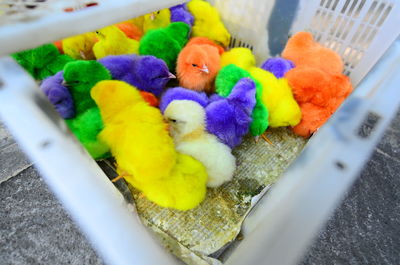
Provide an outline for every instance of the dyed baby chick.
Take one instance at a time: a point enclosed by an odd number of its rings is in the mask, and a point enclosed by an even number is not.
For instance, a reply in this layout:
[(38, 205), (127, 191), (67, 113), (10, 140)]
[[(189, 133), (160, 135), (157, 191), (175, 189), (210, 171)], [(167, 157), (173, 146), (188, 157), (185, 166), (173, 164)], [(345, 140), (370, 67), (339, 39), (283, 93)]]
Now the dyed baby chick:
[(227, 98), (220, 97), (213, 100), (206, 108), (207, 131), (217, 136), (220, 140), (231, 148), (238, 146), (242, 141), (243, 136), (249, 132), (249, 127), (252, 121), (251, 115), (256, 104), (256, 86), (254, 81), (249, 78), (241, 78), (236, 84)]
[(97, 38), (96, 34), (92, 32), (88, 32), (83, 34), (74, 36), (67, 38), (62, 41), (62, 45), (64, 53), (70, 56), (75, 59), (91, 60), (95, 59), (95, 56), (93, 52), (93, 47), (96, 42), (97, 42)]
[(188, 36), (190, 29), (188, 25), (182, 22), (175, 22), (168, 25), (168, 27), (153, 30), (144, 35), (140, 41), (139, 54), (144, 55), (152, 55), (165, 61), (170, 71), (175, 71), (176, 66), (176, 62), (178, 55), (188, 40)]
[(169, 80), (176, 77), (170, 73), (166, 64), (164, 61), (153, 56), (123, 55), (116, 55), (114, 56), (107, 56), (97, 61), (107, 68), (114, 80), (124, 81), (143, 91), (150, 92), (157, 96), (161, 94)]
[(300, 122), (301, 118), (301, 111), (299, 106), (295, 100), (293, 96), (291, 88), (288, 83), (287, 79), (278, 79), (271, 73), (260, 68), (254, 67), (249, 71), (253, 78), (254, 78), (260, 82), (263, 88), (262, 101), (268, 109), (269, 113), (269, 126), (274, 128), (276, 127), (295, 126)]
[(283, 58), (293, 61), (296, 67), (287, 72), (285, 75), (293, 91), (294, 96), (302, 111), (302, 118), (300, 123), (292, 129), (297, 134), (304, 137), (308, 137), (322, 126), (341, 104), (353, 89), (348, 77), (342, 74), (343, 70), (343, 63), (339, 55), (331, 49), (325, 47), (314, 40), (312, 34), (307, 32), (299, 32), (292, 36), (289, 40), (282, 54)]
[(225, 47), (229, 44), (231, 36), (227, 29), (225, 27), (221, 20), (217, 9), (207, 2), (202, 0), (191, 0), (187, 5), (188, 9), (195, 19), (194, 24), (192, 28), (192, 37), (206, 37)]
[(248, 70), (252, 67), (256, 67), (256, 60), (251, 50), (247, 48), (239, 47), (231, 49), (229, 51), (222, 54), (221, 57), (221, 67), (224, 67), (230, 64), (234, 64), (239, 67), (243, 69)]
[(68, 64), (64, 67), (64, 71), (63, 76), (65, 81), (64, 83), (68, 88), (73, 98), (75, 106), (76, 114), (78, 115), (85, 112), (87, 110), (97, 106), (91, 97), (90, 92), (93, 86), (98, 82), (102, 80), (110, 80), (111, 76), (109, 72), (103, 65), (96, 61), (76, 61)]
[(295, 67), (294, 63), (291, 61), (280, 57), (276, 57), (274, 58), (270, 58), (265, 61), (262, 65), (261, 68), (272, 73), (273, 74), (278, 78), (283, 78), (287, 72)]
[(100, 59), (106, 56), (110, 55), (133, 54), (138, 54), (139, 42), (129, 38), (116, 26), (109, 26), (99, 30), (96, 33), (99, 40), (93, 47), (93, 51), (96, 59)]
[[(266, 106), (269, 112), (269, 126), (276, 127), (295, 126), (300, 122), (301, 116), (301, 111), (296, 101), (295, 101), (290, 87), (285, 79), (279, 80), (271, 73), (263, 69), (256, 67), (255, 64), (256, 60), (250, 49), (246, 48), (235, 48), (223, 54), (224, 63), (232, 63), (249, 71), (250, 75), (260, 83), (262, 87), (261, 99), (262, 103)], [(277, 62), (271, 61), (267, 61), (266, 65), (270, 68), (273, 68), (278, 75), (282, 75), (282, 73), (292, 66), (287, 62), (288, 66), (284, 65), (283, 69), (280, 68), (279, 64), (286, 63), (286, 60), (282, 59)], [(271, 67), (271, 62), (274, 63), (275, 68)]]
[(300, 123), (292, 128), (295, 134), (308, 138), (323, 125), (343, 102), (353, 89), (348, 77), (342, 74), (329, 74), (321, 70), (315, 68), (297, 67), (287, 73), (286, 76), (293, 90), (293, 93), (302, 111), (302, 118)]
[[(154, 180), (168, 177), (169, 172), (175, 164), (176, 156), (172, 139), (168, 136), (167, 125), (163, 122), (161, 113), (155, 108), (149, 106), (145, 103), (137, 89), (124, 82), (112, 80), (113, 81), (101, 81), (91, 90), (91, 95), (99, 107), (106, 128), (101, 133), (101, 138), (105, 140), (110, 146), (120, 168), (129, 173), (140, 183), (142, 177), (147, 176), (147, 180)], [(151, 156), (156, 149), (159, 156), (155, 161), (146, 155)], [(128, 144), (127, 140), (134, 140)]]
[(171, 15), (170, 10), (167, 8), (157, 11), (153, 12), (149, 14), (144, 15), (143, 20), (143, 29), (144, 33), (146, 33), (150, 30), (167, 27), (171, 22)]
[(105, 67), (96, 61), (77, 61), (69, 63), (65, 66), (63, 75), (64, 79), (64, 83), (68, 88), (74, 100), (76, 115), (73, 119), (66, 120), (69, 128), (82, 144), (94, 159), (98, 159), (108, 157), (109, 153), (109, 146), (99, 139), (98, 135), (103, 128), (103, 122), (98, 107), (90, 95), (90, 92), (93, 86), (99, 81), (111, 79), (111, 76)]
[(47, 44), (38, 47), (34, 49), (28, 50), (13, 54), (12, 57), (27, 71), (31, 74), (34, 79), (38, 80), (42, 80), (50, 76), (54, 75), (63, 69), (64, 65), (74, 60), (69, 56), (60, 54), (58, 48), (53, 44)]
[(177, 62), (177, 75), (180, 85), (186, 88), (198, 91), (204, 91), (211, 94), (215, 89), (213, 84), (216, 76), (220, 68), (220, 55), (223, 51), (222, 47), (219, 49), (214, 43), (206, 38), (201, 37), (197, 37), (190, 40), (183, 50), (179, 54)]
[(139, 190), (150, 200), (163, 207), (168, 207), (180, 210), (187, 210), (195, 207), (205, 198), (207, 176), (204, 166), (199, 162), (187, 155), (176, 153), (173, 141), (168, 132), (167, 127), (159, 110), (145, 103), (137, 90), (128, 84), (121, 81), (101, 81), (92, 89), (91, 94), (100, 109), (105, 126), (104, 130), (100, 133), (99, 138), (103, 140), (109, 145), (118, 165), (118, 172), (122, 172), (127, 182)]
[(252, 113), (252, 121), (250, 125), (250, 131), (253, 136), (259, 136), (265, 132), (269, 125), (269, 113), (267, 108), (265, 104), (262, 100), (263, 88), (261, 84), (251, 76), (249, 72), (233, 64), (230, 64), (221, 69), (218, 74), (216, 80), (216, 92), (221, 96), (225, 98), (229, 96), (232, 90), (239, 80), (246, 77), (250, 78), (255, 82), (256, 86), (256, 96), (255, 94), (256, 104)]
[(342, 73), (344, 65), (341, 58), (339, 54), (315, 41), (312, 34), (308, 32), (298, 32), (289, 39), (282, 53), (282, 57), (286, 59), (291, 60), (297, 67), (304, 66), (317, 68), (327, 73), (337, 74)]
[(214, 135), (210, 134), (205, 131), (206, 124), (205, 123), (206, 115), (205, 110), (201, 105), (196, 102), (188, 100), (178, 100), (170, 102), (164, 113), (164, 117), (169, 123), (170, 131), (175, 143), (177, 151), (191, 156), (198, 160), (207, 168), (208, 178), (207, 187), (217, 187), (232, 179), (236, 166), (236, 162), (235, 158), (231, 153), (230, 148), (219, 141)]
[(49, 100), (53, 105), (62, 118), (67, 119), (75, 117), (75, 112), (74, 103), (71, 95), (67, 87), (62, 85), (63, 80), (63, 72), (61, 71), (55, 75), (47, 78), (41, 83), (40, 87)]
[(193, 16), (188, 10), (186, 3), (178, 5), (177, 5), (170, 8), (171, 16), (171, 22), (183, 22), (189, 25), (189, 26), (193, 26), (194, 22), (194, 18)]
[[(99, 81), (111, 79), (111, 75), (103, 65), (96, 61), (77, 61), (67, 65), (64, 69), (64, 76), (65, 82), (74, 99), (77, 115), (75, 118), (66, 121), (69, 127), (92, 156), (95, 159), (107, 157), (109, 149), (107, 145), (98, 138), (98, 134), (103, 128), (103, 123), (96, 104), (90, 95), (90, 92), (93, 86)], [(141, 95), (149, 104), (158, 105), (157, 99), (154, 96), (145, 94), (146, 95)]]

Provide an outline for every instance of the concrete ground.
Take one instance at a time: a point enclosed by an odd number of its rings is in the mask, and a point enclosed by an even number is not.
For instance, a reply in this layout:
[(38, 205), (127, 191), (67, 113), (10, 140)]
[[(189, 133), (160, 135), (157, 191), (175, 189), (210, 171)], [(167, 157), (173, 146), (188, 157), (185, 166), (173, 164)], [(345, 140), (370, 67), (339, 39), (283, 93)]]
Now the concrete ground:
[[(399, 113), (356, 182), (306, 255), (301, 264), (400, 264), (400, 113)], [(94, 251), (48, 188), (31, 164), (20, 151), (10, 135), (0, 124), (0, 265), (39, 264), (49, 265), (60, 264), (104, 264)]]

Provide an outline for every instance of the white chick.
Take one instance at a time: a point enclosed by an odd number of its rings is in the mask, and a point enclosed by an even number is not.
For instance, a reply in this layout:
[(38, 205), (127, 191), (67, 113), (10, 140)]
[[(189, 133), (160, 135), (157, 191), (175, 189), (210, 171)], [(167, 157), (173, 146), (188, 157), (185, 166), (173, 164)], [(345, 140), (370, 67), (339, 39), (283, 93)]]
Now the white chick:
[(208, 175), (207, 187), (218, 187), (224, 183), (232, 179), (236, 166), (236, 159), (231, 153), (231, 149), (226, 145), (218, 141), (217, 136), (205, 132), (205, 111), (203, 107), (196, 102), (188, 100), (175, 100), (169, 104), (164, 113), (164, 117), (168, 121), (170, 133), (174, 140), (177, 151), (191, 156), (201, 162), (206, 168)]

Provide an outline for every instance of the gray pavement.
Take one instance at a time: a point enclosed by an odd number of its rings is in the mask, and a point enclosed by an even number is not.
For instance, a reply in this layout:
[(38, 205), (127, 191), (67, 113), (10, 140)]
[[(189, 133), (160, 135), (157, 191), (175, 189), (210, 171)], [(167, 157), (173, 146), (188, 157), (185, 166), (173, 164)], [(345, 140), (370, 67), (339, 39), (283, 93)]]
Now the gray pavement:
[(22, 153), (10, 134), (4, 127), (0, 121), (0, 183), (18, 174), (22, 171), (29, 167), (31, 164), (26, 158), (24, 154)]
[[(349, 192), (341, 205), (334, 213), (332, 217), (304, 258), (301, 264), (400, 264), (400, 177), (400, 112), (377, 148), (371, 159), (365, 167), (360, 177)], [(96, 254), (62, 207), (54, 197), (36, 171), (26, 159), (8, 133), (0, 124), (0, 261), (0, 265), (41, 264), (47, 265), (62, 264), (103, 264), (102, 260)]]
[(379, 144), (370, 160), (365, 167), (360, 177), (347, 195), (340, 207), (334, 213), (326, 227), (321, 233), (304, 259), (303, 265), (332, 264), (396, 264), (400, 264), (400, 144), (400, 112)]
[(50, 265), (63, 264), (72, 264), (76, 265), (89, 264), (103, 264), (94, 252), (89, 244), (54, 197), (36, 171), (33, 167), (29, 167), (18, 175), (0, 184), (0, 216), (2, 217), (0, 223), (0, 264), (4, 265), (35, 264), (46, 264)]

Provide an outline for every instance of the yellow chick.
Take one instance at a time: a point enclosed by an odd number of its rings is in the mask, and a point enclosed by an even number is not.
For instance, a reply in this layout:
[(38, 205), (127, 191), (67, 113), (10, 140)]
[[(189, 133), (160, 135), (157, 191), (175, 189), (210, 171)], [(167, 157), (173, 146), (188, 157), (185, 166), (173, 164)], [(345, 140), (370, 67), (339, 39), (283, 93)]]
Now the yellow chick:
[(125, 177), (126, 181), (139, 190), (150, 200), (161, 206), (183, 210), (187, 210), (195, 207), (204, 199), (206, 191), (207, 174), (203, 165), (196, 160), (186, 155), (180, 154), (175, 151), (173, 141), (168, 132), (168, 128), (159, 109), (149, 106), (144, 100), (137, 89), (121, 81), (108, 81), (98, 82), (91, 90), (91, 95), (99, 107), (104, 124), (104, 128), (97, 137), (109, 145), (110, 149), (118, 164), (118, 171)]
[(148, 14), (144, 15), (143, 22), (143, 32), (145, 33), (150, 30), (154, 29), (167, 27), (171, 22), (171, 15), (170, 10), (167, 8)]
[(62, 41), (62, 47), (65, 54), (75, 59), (91, 60), (95, 60), (95, 56), (93, 52), (93, 47), (98, 40), (96, 34), (92, 32), (88, 32), (83, 34), (74, 36), (67, 38)]
[(194, 24), (192, 30), (192, 37), (206, 37), (212, 40), (225, 47), (229, 44), (231, 36), (227, 29), (225, 27), (221, 20), (217, 9), (207, 2), (202, 0), (191, 0), (187, 5), (189, 10), (195, 19)]
[(128, 38), (118, 27), (114, 26), (109, 26), (99, 30), (95, 32), (100, 40), (93, 46), (93, 51), (96, 59), (100, 59), (106, 56), (111, 55), (136, 54), (138, 53), (139, 43), (138, 41)]
[(263, 102), (269, 110), (269, 126), (274, 127), (295, 126), (301, 121), (301, 111), (299, 105), (295, 100), (290, 86), (285, 78), (278, 79), (271, 73), (260, 68), (252, 67), (249, 71), (252, 77), (260, 82), (263, 88), (262, 99)]
[(230, 51), (224, 52), (221, 56), (221, 68), (225, 66), (230, 64), (234, 64), (239, 67), (246, 70), (256, 66), (256, 61), (255, 57), (250, 49), (246, 48), (238, 47), (239, 48), (235, 48), (228, 50)]
[[(167, 179), (158, 179), (154, 181), (147, 181), (146, 183), (136, 186), (150, 200), (163, 207), (172, 208), (184, 211), (192, 209), (199, 205), (204, 200), (206, 192), (207, 172), (203, 164), (192, 157), (185, 154), (177, 153), (176, 163)], [(156, 150), (153, 154), (157, 154)], [(129, 182), (129, 178), (125, 180)]]

